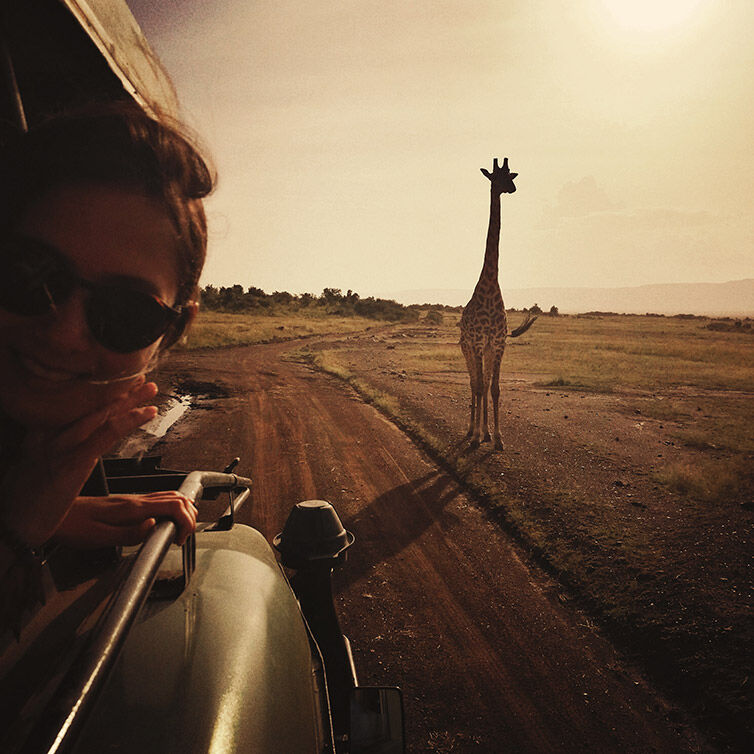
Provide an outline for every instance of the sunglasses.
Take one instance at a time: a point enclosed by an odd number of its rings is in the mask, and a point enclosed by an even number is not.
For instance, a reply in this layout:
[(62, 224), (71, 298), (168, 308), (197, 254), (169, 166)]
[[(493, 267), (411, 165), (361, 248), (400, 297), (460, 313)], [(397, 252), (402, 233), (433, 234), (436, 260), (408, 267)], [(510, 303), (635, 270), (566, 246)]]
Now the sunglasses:
[(70, 261), (56, 249), (40, 241), (20, 236), (15, 236), (0, 242), (0, 308), (17, 315), (38, 316), (53, 312), (67, 301), (77, 287), (86, 290), (85, 313), (87, 325), (94, 339), (108, 350), (120, 353), (128, 353), (143, 349), (156, 341), (183, 317), (187, 310), (183, 307), (171, 307), (155, 295), (130, 287), (94, 283), (79, 276)]

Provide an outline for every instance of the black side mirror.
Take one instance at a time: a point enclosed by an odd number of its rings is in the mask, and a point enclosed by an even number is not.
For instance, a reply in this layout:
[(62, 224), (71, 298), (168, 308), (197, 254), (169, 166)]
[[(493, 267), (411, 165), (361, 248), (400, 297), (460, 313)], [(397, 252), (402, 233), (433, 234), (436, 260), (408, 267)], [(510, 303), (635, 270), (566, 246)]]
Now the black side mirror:
[(394, 687), (356, 687), (351, 690), (350, 707), (351, 733), (350, 754), (403, 754), (405, 747), (403, 706), (401, 689)]

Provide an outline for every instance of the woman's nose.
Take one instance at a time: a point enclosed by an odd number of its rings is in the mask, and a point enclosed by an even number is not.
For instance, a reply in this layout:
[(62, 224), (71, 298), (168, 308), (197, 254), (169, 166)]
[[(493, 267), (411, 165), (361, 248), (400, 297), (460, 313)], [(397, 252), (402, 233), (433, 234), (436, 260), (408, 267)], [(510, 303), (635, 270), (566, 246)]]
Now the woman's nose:
[(53, 344), (61, 350), (77, 352), (91, 347), (93, 342), (89, 328), (86, 321), (85, 300), (85, 293), (79, 289), (74, 291), (63, 302), (55, 303), (52, 310), (45, 319), (46, 331), (47, 336)]

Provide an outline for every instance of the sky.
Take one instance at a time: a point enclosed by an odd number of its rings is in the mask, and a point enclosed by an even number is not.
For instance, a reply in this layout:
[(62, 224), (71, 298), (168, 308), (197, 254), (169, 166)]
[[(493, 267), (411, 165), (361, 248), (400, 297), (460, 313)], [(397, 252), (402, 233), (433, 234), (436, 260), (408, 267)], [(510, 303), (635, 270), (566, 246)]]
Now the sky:
[(404, 290), (473, 288), (481, 270), (489, 211), (489, 183), (479, 170), (507, 156), (519, 191), (502, 197), (501, 289), (541, 287), (610, 287), (665, 283), (722, 282), (754, 277), (754, 44), (754, 3), (745, 0), (227, 0), (127, 0), (136, 19), (174, 81), (187, 123), (200, 134), (218, 171), (218, 187), (209, 202), (210, 250), (202, 284), (255, 286), (265, 290), (320, 293), (325, 286), (385, 297)]

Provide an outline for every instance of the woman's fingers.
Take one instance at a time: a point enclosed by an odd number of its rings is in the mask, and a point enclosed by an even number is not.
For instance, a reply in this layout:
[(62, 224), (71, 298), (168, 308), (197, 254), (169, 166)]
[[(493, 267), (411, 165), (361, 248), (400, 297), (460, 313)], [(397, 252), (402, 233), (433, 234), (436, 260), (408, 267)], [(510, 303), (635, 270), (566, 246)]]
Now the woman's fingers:
[(156, 406), (145, 406), (131, 409), (108, 418), (85, 439), (81, 440), (75, 448), (69, 450), (69, 454), (74, 454), (78, 457), (85, 458), (96, 458), (104, 454), (118, 442), (155, 417), (159, 411)]
[(140, 502), (144, 510), (148, 510), (152, 516), (165, 517), (172, 519), (177, 527), (176, 543), (182, 545), (185, 541), (196, 529), (197, 509), (191, 500), (177, 492), (167, 491), (141, 496)]
[(158, 390), (154, 382), (135, 385), (130, 391), (119, 395), (107, 405), (73, 423), (57, 436), (56, 443), (59, 450), (75, 447), (91, 440), (96, 436), (97, 440), (96, 445), (105, 445), (103, 452), (113, 444), (155, 416), (158, 409), (153, 406), (140, 405), (153, 399)]
[(176, 491), (164, 491), (142, 495), (128, 495), (101, 497), (79, 497), (56, 534), (56, 538), (68, 544), (93, 547), (115, 544), (134, 544), (141, 542), (154, 525), (157, 518), (170, 518), (177, 526), (176, 544), (183, 544), (196, 527), (197, 509), (190, 500)]
[(135, 542), (131, 542), (128, 544), (137, 544), (143, 541), (156, 524), (156, 519), (151, 517), (146, 519), (136, 526), (134, 535), (136, 540)]

